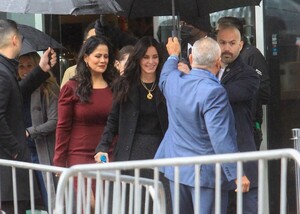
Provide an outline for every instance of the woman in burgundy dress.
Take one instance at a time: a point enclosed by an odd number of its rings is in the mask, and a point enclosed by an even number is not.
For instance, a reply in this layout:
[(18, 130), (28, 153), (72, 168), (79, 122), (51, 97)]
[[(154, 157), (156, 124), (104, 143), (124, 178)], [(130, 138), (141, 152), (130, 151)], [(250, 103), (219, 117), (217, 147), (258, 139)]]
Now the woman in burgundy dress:
[(107, 120), (107, 118), (112, 106), (112, 93), (109, 85), (117, 73), (114, 67), (114, 57), (109, 43), (107, 39), (103, 37), (98, 37), (92, 36), (83, 45), (80, 51), (77, 62), (76, 75), (64, 85), (60, 92), (58, 103), (58, 120), (56, 132), (56, 140), (54, 160), (54, 165), (64, 167), (69, 167), (78, 164), (95, 163), (93, 155)]

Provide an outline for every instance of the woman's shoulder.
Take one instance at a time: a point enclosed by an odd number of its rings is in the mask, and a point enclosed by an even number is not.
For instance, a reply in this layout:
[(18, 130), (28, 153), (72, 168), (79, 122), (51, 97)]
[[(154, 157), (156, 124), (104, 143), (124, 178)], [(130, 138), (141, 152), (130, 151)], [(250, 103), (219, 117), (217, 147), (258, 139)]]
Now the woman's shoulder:
[(65, 85), (60, 89), (60, 96), (69, 97), (77, 97), (75, 96), (76, 92), (76, 89), (78, 84), (76, 80), (71, 80), (67, 81)]

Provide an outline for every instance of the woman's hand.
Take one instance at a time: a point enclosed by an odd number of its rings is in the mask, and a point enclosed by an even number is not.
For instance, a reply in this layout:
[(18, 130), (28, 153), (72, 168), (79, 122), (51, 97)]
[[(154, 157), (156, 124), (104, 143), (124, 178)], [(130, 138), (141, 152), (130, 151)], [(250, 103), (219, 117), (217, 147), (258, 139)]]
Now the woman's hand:
[(101, 156), (105, 156), (106, 160), (106, 162), (109, 162), (108, 153), (102, 152), (98, 152), (94, 157), (95, 161), (98, 163), (103, 163), (102, 159), (101, 161)]

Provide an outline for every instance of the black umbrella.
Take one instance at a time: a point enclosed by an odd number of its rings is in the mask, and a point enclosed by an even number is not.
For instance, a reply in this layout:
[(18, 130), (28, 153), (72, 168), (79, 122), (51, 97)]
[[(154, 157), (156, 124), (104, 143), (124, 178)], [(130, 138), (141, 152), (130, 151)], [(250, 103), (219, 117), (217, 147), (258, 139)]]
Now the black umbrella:
[(200, 17), (206, 15), (210, 13), (219, 11), (238, 7), (259, 5), (262, 0), (116, 0), (124, 10), (118, 13), (129, 18), (140, 17), (155, 16), (174, 15), (191, 16)]
[(173, 15), (173, 32), (174, 34), (176, 29), (175, 24), (175, 15), (182, 16), (202, 17), (211, 13), (223, 10), (240, 7), (247, 6), (253, 6), (258, 5), (262, 0), (115, 0), (119, 3), (123, 10), (118, 13), (129, 18), (141, 17)]
[(23, 55), (27, 53), (33, 52), (46, 50), (47, 48), (51, 46), (51, 48), (56, 49), (60, 49), (64, 48), (60, 43), (55, 40), (45, 33), (33, 27), (26, 25), (18, 24), (18, 29), (20, 33), (23, 37), (22, 48), (20, 54), (21, 55)]
[(118, 3), (113, 0), (29, 0), (1, 0), (0, 11), (4, 12), (19, 13), (27, 13), (50, 14), (56, 14), (65, 15), (69, 14), (74, 15), (99, 14), (107, 14), (116, 13), (121, 10), (121, 8)]
[[(29, 13), (52, 14), (56, 14), (65, 15), (69, 14), (74, 15), (97, 14), (109, 14), (116, 13), (122, 10), (118, 3), (114, 0), (1, 0), (0, 9), (1, 12), (20, 13)], [(26, 40), (25, 38), (23, 45), (27, 53), (32, 47), (32, 50), (42, 50), (46, 48), (42, 48), (34, 46), (30, 47), (36, 42), (30, 37), (25, 36)], [(55, 41), (49, 37), (48, 42), (44, 39), (40, 43), (40, 39), (37, 40), (39, 45), (44, 45), (49, 46), (53, 48), (59, 48), (56, 41)], [(38, 31), (33, 28), (32, 31), (26, 29), (22, 29), (22, 27), (18, 30), (26, 32), (28, 32), (35, 37), (35, 33), (33, 33)], [(50, 26), (50, 35), (52, 34), (52, 19), (51, 17)]]

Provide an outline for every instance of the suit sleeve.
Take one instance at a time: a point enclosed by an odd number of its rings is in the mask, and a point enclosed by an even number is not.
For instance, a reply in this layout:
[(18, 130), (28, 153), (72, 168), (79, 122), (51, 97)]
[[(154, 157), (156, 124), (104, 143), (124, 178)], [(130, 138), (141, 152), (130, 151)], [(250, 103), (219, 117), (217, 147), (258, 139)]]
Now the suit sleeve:
[(99, 143), (95, 150), (95, 153), (102, 152), (108, 152), (111, 145), (115, 136), (118, 134), (119, 120), (120, 104), (115, 102), (112, 107), (112, 109), (108, 117), (108, 119)]
[[(223, 87), (218, 87), (211, 91), (206, 100), (204, 104), (203, 111), (205, 122), (210, 139), (214, 150), (216, 154), (234, 153), (238, 152), (236, 140), (236, 134), (234, 118), (232, 110), (225, 91)], [(236, 179), (237, 176), (236, 171), (236, 163), (225, 163), (221, 165), (228, 180), (229, 181)]]
[(75, 98), (75, 92), (73, 88), (69, 85), (67, 84), (61, 89), (58, 101), (58, 119), (56, 133), (56, 142), (55, 147), (54, 160), (53, 158), (54, 165), (59, 166), (65, 167), (66, 166), (67, 154), (67, 150), (68, 150), (71, 133), (73, 121), (74, 107), (76, 101)]
[(174, 71), (181, 72), (178, 69), (178, 57), (174, 56), (170, 56), (164, 64), (162, 71), (160, 75), (159, 85), (160, 89), (165, 96), (164, 88), (165, 90), (167, 80), (169, 75), (172, 71)]
[(266, 61), (264, 57), (258, 49), (257, 51), (248, 56), (248, 59), (247, 64), (254, 68), (258, 73), (260, 77), (260, 84), (258, 92), (258, 97), (261, 101), (262, 104), (267, 104), (269, 100), (271, 90), (270, 85), (270, 81), (269, 74)]

